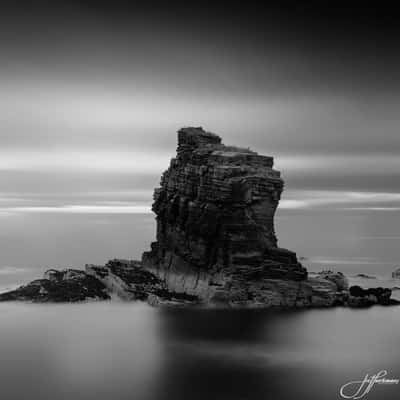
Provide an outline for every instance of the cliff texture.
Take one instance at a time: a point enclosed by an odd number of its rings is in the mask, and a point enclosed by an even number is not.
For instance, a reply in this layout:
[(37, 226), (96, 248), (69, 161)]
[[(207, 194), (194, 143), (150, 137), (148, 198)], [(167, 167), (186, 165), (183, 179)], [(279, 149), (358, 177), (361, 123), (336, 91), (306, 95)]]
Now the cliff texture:
[(157, 241), (152, 243), (151, 251), (143, 254), (143, 266), (164, 281), (170, 290), (197, 296), (204, 302), (244, 305), (248, 304), (298, 306), (314, 304), (334, 304), (338, 290), (334, 282), (322, 279), (307, 280), (307, 271), (298, 261), (295, 253), (278, 247), (274, 227), (274, 215), (280, 199), (284, 184), (279, 172), (273, 169), (273, 158), (261, 155), (248, 149), (222, 145), (220, 137), (201, 128), (183, 128), (178, 133), (178, 145), (176, 158), (172, 158), (169, 169), (162, 175), (160, 188), (155, 190), (153, 208), (157, 222)]

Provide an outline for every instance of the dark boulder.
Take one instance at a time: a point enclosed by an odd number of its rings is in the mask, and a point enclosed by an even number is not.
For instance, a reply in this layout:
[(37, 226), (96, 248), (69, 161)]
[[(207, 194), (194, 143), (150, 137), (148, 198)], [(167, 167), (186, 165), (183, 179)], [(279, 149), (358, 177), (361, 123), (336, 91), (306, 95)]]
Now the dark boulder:
[(24, 286), (22, 286), (15, 290), (6, 293), (0, 294), (0, 301), (13, 301), (17, 300), (38, 302), (42, 303), (47, 302), (75, 302), (91, 300), (105, 300), (110, 298), (105, 286), (97, 279), (84, 273), (84, 271), (79, 271), (79, 274), (72, 273), (72, 278), (69, 275), (70, 270), (57, 271), (53, 270), (51, 279), (41, 279), (35, 280)]
[(351, 307), (366, 307), (377, 304), (382, 305), (391, 305), (398, 304), (398, 301), (391, 299), (392, 292), (390, 289), (381, 287), (364, 289), (359, 286), (351, 286), (349, 290), (349, 295), (347, 301), (347, 305)]

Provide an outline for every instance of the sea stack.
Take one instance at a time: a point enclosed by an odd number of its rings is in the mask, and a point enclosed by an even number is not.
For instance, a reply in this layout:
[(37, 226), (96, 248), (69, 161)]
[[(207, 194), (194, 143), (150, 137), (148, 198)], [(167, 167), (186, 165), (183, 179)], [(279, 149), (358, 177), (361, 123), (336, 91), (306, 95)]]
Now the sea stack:
[(278, 247), (274, 227), (274, 216), (280, 199), (284, 184), (279, 171), (273, 169), (273, 158), (259, 154), (248, 149), (223, 145), (220, 137), (199, 127), (179, 129), (177, 154), (161, 177), (161, 187), (155, 190), (153, 208), (157, 223), (157, 241), (152, 243), (151, 251), (143, 254), (143, 266), (165, 281), (170, 290), (199, 296), (203, 301), (254, 301), (262, 281), (268, 285), (279, 280), (298, 282), (307, 280), (307, 271), (298, 261), (295, 253)]

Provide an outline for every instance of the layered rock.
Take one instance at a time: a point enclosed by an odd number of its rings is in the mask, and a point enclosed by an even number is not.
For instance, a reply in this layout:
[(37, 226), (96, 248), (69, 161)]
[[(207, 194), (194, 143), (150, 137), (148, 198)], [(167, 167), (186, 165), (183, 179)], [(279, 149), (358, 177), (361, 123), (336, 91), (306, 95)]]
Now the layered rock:
[(344, 290), (333, 282), (320, 277), (307, 280), (307, 271), (298, 261), (295, 253), (278, 247), (274, 227), (274, 215), (280, 199), (284, 184), (279, 172), (273, 169), (273, 158), (261, 155), (248, 149), (222, 145), (220, 137), (201, 128), (183, 128), (178, 133), (177, 157), (171, 160), (170, 166), (161, 179), (161, 187), (155, 190), (153, 208), (157, 222), (157, 241), (152, 243), (151, 251), (143, 254), (143, 266), (164, 281), (171, 290), (198, 296), (204, 303), (225, 303), (231, 305), (281, 305), (285, 306), (332, 305), (336, 300), (336, 292)]
[(221, 145), (221, 138), (200, 128), (187, 128), (179, 130), (178, 139), (177, 157), (171, 160), (170, 168), (162, 175), (160, 188), (155, 190), (153, 208), (157, 218), (157, 241), (153, 243), (151, 252), (144, 254), (143, 260), (148, 269), (154, 269), (160, 273), (168, 272), (170, 265), (203, 271), (236, 271), (246, 267), (244, 272), (257, 270), (265, 277), (301, 280), (306, 279), (307, 273), (298, 261), (295, 254), (287, 250), (278, 248), (274, 228), (274, 216), (283, 188), (283, 182), (278, 171), (274, 170), (272, 157), (263, 156), (247, 149)]
[(121, 260), (115, 259), (108, 262), (105, 266), (91, 265), (86, 265), (85, 270), (86, 274), (99, 280), (106, 287), (109, 294), (114, 297), (124, 300), (145, 300), (152, 304), (159, 304), (161, 303), (169, 305), (178, 304), (197, 304), (200, 300), (195, 296), (184, 293), (176, 293), (168, 288), (165, 282), (150, 272), (144, 269), (139, 261)]

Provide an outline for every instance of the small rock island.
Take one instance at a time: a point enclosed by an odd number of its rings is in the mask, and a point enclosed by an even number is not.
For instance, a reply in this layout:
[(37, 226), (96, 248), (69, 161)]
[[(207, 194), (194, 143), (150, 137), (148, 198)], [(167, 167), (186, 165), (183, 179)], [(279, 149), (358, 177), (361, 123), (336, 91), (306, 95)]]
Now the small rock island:
[(73, 302), (91, 299), (104, 300), (114, 298), (146, 301), (153, 305), (194, 305), (228, 307), (286, 307), (293, 308), (314, 307), (386, 305), (393, 304), (390, 289), (363, 289), (359, 287), (348, 287), (347, 278), (339, 272), (326, 271), (311, 274), (301, 265), (294, 252), (279, 247), (274, 228), (274, 217), (284, 185), (280, 172), (273, 168), (273, 158), (250, 150), (222, 144), (220, 137), (199, 127), (188, 127), (178, 131), (177, 156), (171, 160), (169, 168), (162, 174), (160, 188), (155, 189), (153, 208), (157, 224), (156, 240), (149, 251), (143, 253), (142, 261), (112, 260), (103, 266), (86, 265), (85, 270), (70, 269), (59, 271), (52, 269), (47, 271), (44, 277), (12, 291), (0, 294), (0, 301), (21, 300), (39, 302)]

